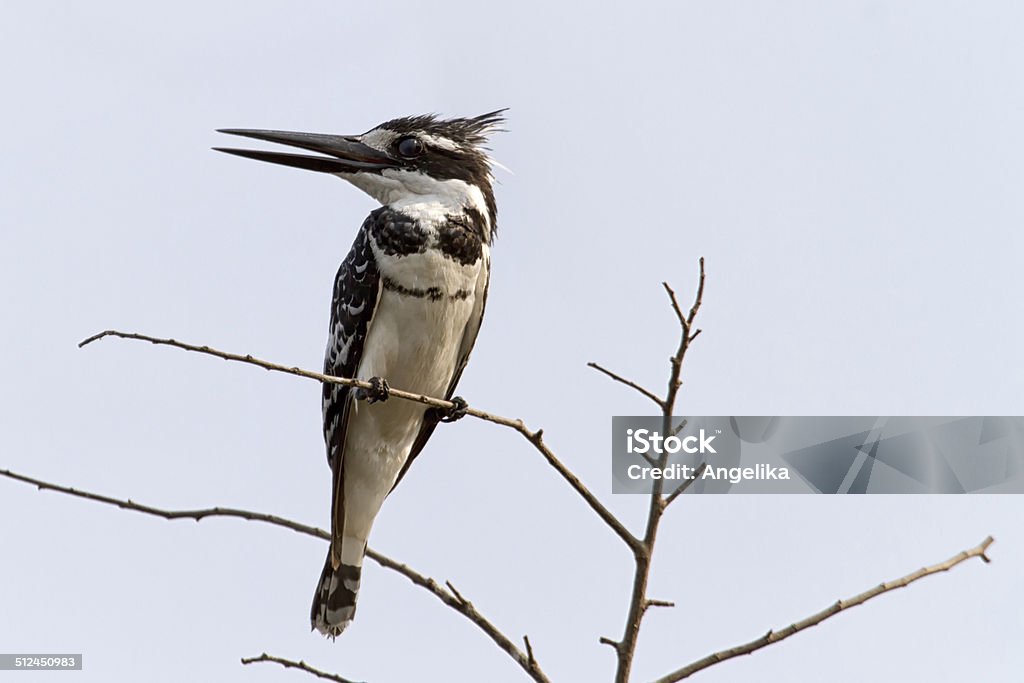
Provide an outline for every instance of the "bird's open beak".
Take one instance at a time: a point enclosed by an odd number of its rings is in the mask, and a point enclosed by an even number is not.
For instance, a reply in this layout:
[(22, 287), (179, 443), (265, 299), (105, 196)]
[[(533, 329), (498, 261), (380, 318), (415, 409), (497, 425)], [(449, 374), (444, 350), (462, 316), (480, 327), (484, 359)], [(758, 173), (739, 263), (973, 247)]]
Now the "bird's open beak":
[(359, 142), (357, 137), (281, 131), (238, 129), (222, 129), (218, 132), (288, 145), (321, 153), (329, 156), (317, 156), (268, 151), (216, 147), (215, 150), (243, 157), (315, 171), (329, 173), (352, 173), (393, 168), (398, 165), (397, 160), (382, 152)]

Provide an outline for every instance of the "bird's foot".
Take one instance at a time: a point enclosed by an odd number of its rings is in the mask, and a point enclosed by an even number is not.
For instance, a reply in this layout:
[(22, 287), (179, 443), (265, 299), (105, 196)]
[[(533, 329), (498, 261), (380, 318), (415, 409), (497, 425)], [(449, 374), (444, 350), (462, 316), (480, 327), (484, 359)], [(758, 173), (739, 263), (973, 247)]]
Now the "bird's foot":
[(440, 415), (439, 420), (446, 423), (452, 423), (464, 417), (469, 406), (467, 402), (460, 396), (455, 396), (450, 399), (454, 406), (447, 409), (437, 409)]
[(371, 388), (365, 389), (361, 387), (357, 388), (354, 395), (357, 400), (363, 400), (370, 404), (386, 401), (390, 396), (390, 388), (386, 380), (376, 376), (366, 380), (372, 385)]

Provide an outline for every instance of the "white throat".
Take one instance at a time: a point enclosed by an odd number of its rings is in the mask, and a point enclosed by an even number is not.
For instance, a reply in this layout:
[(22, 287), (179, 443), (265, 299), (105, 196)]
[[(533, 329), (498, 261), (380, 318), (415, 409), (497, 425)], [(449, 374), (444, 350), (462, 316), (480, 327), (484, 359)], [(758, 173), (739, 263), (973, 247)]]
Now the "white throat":
[(478, 186), (456, 179), (438, 180), (418, 171), (387, 169), (378, 174), (368, 173), (338, 173), (337, 175), (363, 191), (381, 203), (422, 219), (442, 219), (447, 214), (464, 213), (466, 209), (473, 209), (482, 216), (490, 229), (490, 215), (482, 192)]

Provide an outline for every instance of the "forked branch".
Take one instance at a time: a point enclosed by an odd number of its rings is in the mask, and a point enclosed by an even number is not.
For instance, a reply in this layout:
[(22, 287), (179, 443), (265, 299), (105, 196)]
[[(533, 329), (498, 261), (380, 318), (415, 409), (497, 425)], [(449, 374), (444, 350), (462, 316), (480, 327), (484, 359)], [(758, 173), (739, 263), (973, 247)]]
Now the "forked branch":
[(839, 600), (823, 610), (779, 630), (770, 630), (764, 635), (750, 642), (711, 654), (658, 679), (655, 683), (675, 683), (709, 667), (735, 657), (751, 653), (778, 642), (820, 623), (843, 611), (859, 605), (890, 591), (905, 587), (927, 576), (947, 571), (973, 557), (979, 557), (986, 563), (991, 562), (985, 553), (994, 540), (990, 535), (974, 548), (961, 552), (945, 561), (916, 571), (893, 581), (884, 583), (845, 600)]
[[(687, 481), (665, 497), (662, 479), (653, 479), (648, 505), (648, 512), (644, 535), (634, 550), (634, 571), (628, 611), (622, 637), (618, 641), (603, 637), (599, 641), (614, 648), (617, 660), (615, 683), (626, 683), (630, 678), (632, 664), (638, 641), (641, 623), (649, 607), (665, 603), (647, 598), (647, 588), (660, 520), (667, 506), (690, 487), (696, 477)], [(675, 353), (671, 356), (667, 389), (664, 397), (659, 397), (638, 383), (610, 371), (595, 363), (589, 365), (617, 382), (633, 389), (653, 401), (660, 408), (663, 434), (677, 434), (685, 425), (685, 421), (673, 427), (672, 419), (681, 382), (680, 378), (684, 359), (690, 344), (699, 334), (701, 330), (694, 330), (693, 325), (702, 303), (705, 281), (704, 258), (699, 261), (699, 281), (694, 301), (687, 314), (682, 309), (674, 290), (666, 283), (662, 283), (680, 327), (680, 340)], [(663, 451), (654, 459), (653, 466), (663, 469), (668, 461), (668, 451)], [(696, 476), (703, 472), (703, 463)]]
[[(599, 641), (614, 648), (617, 657), (616, 683), (626, 683), (629, 679), (642, 618), (651, 606), (672, 604), (646, 597), (646, 589), (660, 520), (667, 507), (689, 488), (702, 474), (707, 466), (706, 462), (700, 465), (694, 476), (667, 495), (663, 494), (662, 479), (653, 480), (647, 524), (639, 553), (635, 553), (635, 570), (629, 611), (623, 636), (619, 641), (604, 637)], [(842, 611), (859, 605), (887, 592), (901, 588), (929, 575), (947, 571), (973, 557), (979, 557), (987, 563), (986, 549), (994, 542), (991, 536), (980, 544), (941, 563), (921, 569), (896, 580), (882, 584), (845, 600), (840, 600), (821, 611), (777, 631), (773, 630), (750, 642), (711, 654), (658, 679), (656, 683), (674, 683), (704, 669), (732, 658), (754, 652), (818, 624)], [(673, 428), (672, 417), (681, 383), (681, 372), (686, 353), (701, 331), (693, 326), (702, 303), (705, 283), (704, 262), (701, 258), (698, 286), (693, 304), (685, 313), (672, 287), (663, 283), (680, 328), (680, 339), (675, 354), (669, 359), (670, 367), (665, 397), (658, 397), (634, 381), (611, 372), (593, 363), (588, 364), (622, 385), (628, 386), (654, 401), (662, 410), (662, 433), (674, 434), (684, 428), (685, 421)], [(656, 459), (656, 465), (663, 468), (667, 464), (668, 452), (661, 452)]]
[[(190, 510), (168, 510), (79, 489), (64, 486), (7, 470), (0, 470), (1, 476), (36, 486), (39, 490), (49, 490), (72, 496), (170, 520), (183, 519), (201, 520), (214, 517), (230, 517), (265, 523), (285, 528), (324, 540), (330, 540), (328, 531), (277, 516), (241, 509), (218, 507)], [(550, 683), (534, 657), (531, 648), (525, 653), (509, 638), (484, 616), (448, 582), (448, 588), (442, 587), (433, 579), (423, 575), (404, 564), (396, 561), (368, 547), (366, 556), (382, 567), (396, 572), (406, 577), (413, 583), (429, 591), (442, 602), (456, 611), (475, 624), (496, 644), (517, 662), (531, 678), (539, 683)], [(250, 661), (274, 661), (283, 665), (284, 661), (265, 655)], [(299, 662), (297, 668), (303, 668), (312, 673), (307, 666)], [(345, 681), (339, 677), (333, 680)]]

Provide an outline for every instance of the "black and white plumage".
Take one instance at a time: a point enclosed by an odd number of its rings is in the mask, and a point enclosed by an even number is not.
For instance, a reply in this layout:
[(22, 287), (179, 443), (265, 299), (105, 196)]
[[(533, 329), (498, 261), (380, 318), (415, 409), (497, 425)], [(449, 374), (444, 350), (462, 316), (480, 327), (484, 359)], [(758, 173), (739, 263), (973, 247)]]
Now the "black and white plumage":
[[(383, 204), (366, 218), (336, 276), (324, 373), (361, 379), (382, 378), (397, 388), (451, 399), (472, 350), (484, 312), (489, 281), (490, 247), (496, 231), (496, 207), (492, 190), (491, 163), (484, 148), (488, 137), (503, 121), (500, 111), (476, 117), (443, 120), (431, 115), (394, 119), (355, 137), (273, 131), (227, 130), (223, 132), (300, 147), (331, 156), (289, 154), (265, 151), (221, 149), (236, 155), (339, 175)], [(353, 619), (366, 543), (374, 520), (386, 496), (397, 485), (444, 415), (421, 404), (402, 400), (373, 402), (357, 400), (357, 390), (327, 383), (323, 387), (324, 434), (332, 477), (331, 547), (313, 600), (311, 625), (326, 636), (337, 637)]]

